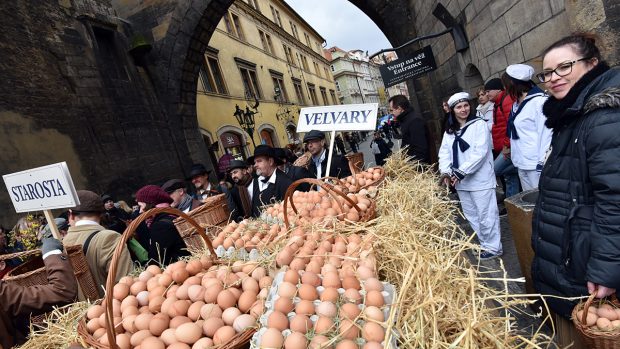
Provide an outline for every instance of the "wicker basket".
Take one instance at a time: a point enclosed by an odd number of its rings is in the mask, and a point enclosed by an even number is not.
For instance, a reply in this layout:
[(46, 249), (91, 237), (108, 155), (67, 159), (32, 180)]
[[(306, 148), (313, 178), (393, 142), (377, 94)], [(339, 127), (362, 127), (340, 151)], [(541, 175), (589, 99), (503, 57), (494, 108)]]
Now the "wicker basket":
[(288, 212), (289, 201), (294, 213), (298, 215), (298, 211), (293, 201), (293, 194), (298, 185), (305, 183), (319, 187), (324, 190), (336, 201), (341, 213), (343, 212), (343, 206), (341, 202), (336, 199), (339, 196), (343, 197), (347, 203), (358, 211), (358, 213), (361, 213), (359, 222), (366, 222), (376, 217), (376, 204), (374, 200), (370, 200), (371, 204), (364, 213), (361, 212), (361, 208), (350, 198), (343, 191), (336, 189), (334, 185), (317, 179), (309, 178), (303, 178), (292, 183), (287, 190), (283, 201), (284, 221), (287, 231), (290, 227), (290, 225), (287, 212)]
[[(120, 255), (127, 241), (134, 233), (137, 228), (142, 222), (151, 217), (161, 213), (165, 213), (179, 216), (185, 219), (202, 238), (207, 247), (214, 262), (218, 264), (227, 262), (217, 260), (216, 255), (210, 240), (201, 226), (193, 218), (182, 212), (173, 208), (154, 208), (141, 215), (128, 226), (115, 249), (111, 262), (107, 280), (106, 281), (106, 289), (110, 290), (114, 287)], [(112, 297), (105, 297), (99, 304), (104, 305), (106, 314), (105, 321), (106, 334), (110, 345), (105, 345), (93, 338), (86, 328), (86, 315), (79, 320), (77, 331), (82, 339), (93, 348), (98, 349), (103, 349), (116, 348), (116, 333), (113, 323), (113, 301)], [(218, 346), (218, 349), (238, 349), (246, 346), (256, 330), (254, 329), (249, 329), (234, 336), (228, 343)]]
[[(203, 228), (208, 228), (220, 226), (227, 224), (230, 214), (225, 194), (219, 194), (206, 199), (205, 203), (199, 207), (187, 213), (188, 217), (189, 216)], [(178, 217), (173, 221), (180, 235), (184, 240), (189, 249), (200, 249), (204, 248), (204, 241), (194, 228), (191, 223), (182, 217)]]
[(300, 156), (293, 162), (293, 166), (302, 167), (307, 168), (311, 161), (312, 157), (311, 153), (309, 152), (305, 152), (304, 154)]
[[(595, 327), (588, 327), (586, 321), (588, 310), (595, 298), (596, 291), (587, 300), (585, 303), (580, 303), (573, 309), (571, 318), (575, 327), (580, 334), (583, 342), (587, 348), (602, 349), (620, 349), (620, 330), (610, 331), (602, 331)], [(617, 307), (620, 307), (620, 303), (614, 294), (611, 297), (611, 301), (604, 301)], [(583, 309), (583, 313), (581, 319), (578, 318), (577, 313)]]
[(349, 167), (351, 168), (351, 172), (354, 173), (352, 168), (356, 168), (358, 172), (362, 170), (364, 166), (364, 158), (363, 153), (359, 152), (351, 154), (345, 156), (348, 159), (349, 163)]

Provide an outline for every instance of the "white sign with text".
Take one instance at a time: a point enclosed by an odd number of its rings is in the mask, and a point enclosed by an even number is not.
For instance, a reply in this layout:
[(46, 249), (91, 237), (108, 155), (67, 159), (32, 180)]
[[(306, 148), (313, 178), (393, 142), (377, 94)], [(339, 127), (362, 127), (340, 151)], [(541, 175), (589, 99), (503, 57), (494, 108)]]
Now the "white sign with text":
[(369, 103), (365, 104), (357, 104), (337, 105), (301, 108), (296, 132), (307, 132), (311, 130), (328, 131), (358, 131), (373, 130), (376, 128), (378, 103)]
[(67, 166), (66, 162), (62, 162), (45, 166), (5, 175), (3, 175), (3, 179), (7, 188), (10, 197), (17, 213), (62, 208), (75, 207), (79, 202), (75, 188)]

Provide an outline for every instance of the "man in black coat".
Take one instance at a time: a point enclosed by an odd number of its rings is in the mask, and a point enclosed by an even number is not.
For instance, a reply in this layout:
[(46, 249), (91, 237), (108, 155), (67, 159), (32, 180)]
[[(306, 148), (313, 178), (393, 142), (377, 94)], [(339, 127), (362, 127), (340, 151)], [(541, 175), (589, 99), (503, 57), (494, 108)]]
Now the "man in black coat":
[(253, 180), (252, 197), (252, 217), (259, 217), (262, 206), (270, 204), (274, 202), (283, 200), (287, 189), (293, 181), (283, 172), (276, 167), (283, 162), (275, 156), (274, 149), (267, 145), (260, 145), (255, 148), (254, 155), (248, 159), (248, 162), (253, 162), (258, 178)]
[(253, 178), (249, 170), (249, 166), (246, 162), (239, 160), (232, 160), (229, 165), (227, 171), (231, 178), (234, 184), (233, 188), (230, 191), (231, 202), (232, 202), (230, 209), (231, 213), (231, 217), (234, 221), (238, 222), (251, 216), (252, 210)]
[(394, 95), (389, 100), (390, 111), (400, 124), (402, 139), (401, 147), (407, 147), (407, 154), (417, 160), (425, 164), (430, 164), (430, 155), (428, 145), (428, 138), (426, 126), (424, 120), (420, 115), (415, 113), (408, 99), (403, 95)]
[[(290, 162), (287, 156), (285, 149), (281, 148), (274, 148), (274, 152), (277, 158), (283, 163), (277, 167), (282, 171), (293, 181), (305, 178), (313, 178), (312, 174), (305, 167), (295, 166)], [(311, 188), (309, 184), (303, 183), (305, 184), (300, 185), (297, 190), (303, 191), (307, 191)]]
[(130, 219), (130, 215), (126, 212), (116, 207), (115, 208), (114, 199), (111, 195), (105, 194), (101, 196), (104, 203), (105, 211), (102, 220), (104, 228), (105, 227), (108, 229), (113, 230), (119, 233), (123, 233), (127, 226), (126, 222)]
[[(328, 176), (327, 171), (328, 152), (325, 143), (325, 135), (323, 132), (316, 130), (311, 130), (304, 136), (303, 140), (312, 156), (310, 163), (307, 169), (311, 173), (313, 178), (320, 178)], [(334, 177), (343, 178), (351, 175), (348, 160), (344, 155), (333, 154), (332, 159), (329, 176)]]

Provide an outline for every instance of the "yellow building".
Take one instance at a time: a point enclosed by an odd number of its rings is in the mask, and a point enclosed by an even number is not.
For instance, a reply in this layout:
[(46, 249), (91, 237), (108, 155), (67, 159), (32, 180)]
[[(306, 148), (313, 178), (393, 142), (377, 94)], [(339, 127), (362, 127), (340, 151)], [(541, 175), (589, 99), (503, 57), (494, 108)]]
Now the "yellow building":
[(240, 127), (234, 114), (237, 106), (243, 111), (255, 112), (255, 131), (253, 135), (256, 144), (267, 144), (278, 147), (301, 143), (295, 130), (300, 106), (325, 105), (339, 104), (336, 94), (336, 88), (329, 64), (322, 54), (322, 47), (325, 40), (286, 3), (281, 0), (237, 0), (229, 9), (218, 25), (210, 41), (198, 82), (197, 108), (198, 122), (214, 164), (227, 153), (238, 159), (245, 159), (253, 153), (253, 145), (249, 134)]

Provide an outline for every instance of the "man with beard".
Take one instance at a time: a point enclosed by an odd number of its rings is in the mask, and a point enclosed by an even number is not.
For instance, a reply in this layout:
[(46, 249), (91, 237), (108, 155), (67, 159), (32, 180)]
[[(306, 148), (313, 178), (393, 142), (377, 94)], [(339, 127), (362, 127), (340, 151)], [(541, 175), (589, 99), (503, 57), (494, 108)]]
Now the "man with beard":
[(407, 155), (412, 157), (415, 160), (419, 161), (423, 164), (430, 164), (430, 156), (427, 138), (428, 138), (426, 126), (422, 117), (413, 110), (408, 99), (403, 95), (394, 95), (389, 100), (390, 111), (400, 124), (402, 139), (401, 148), (407, 147)]
[(253, 180), (252, 205), (252, 217), (259, 217), (261, 207), (270, 204), (274, 202), (283, 200), (286, 192), (292, 181), (286, 174), (276, 167), (283, 162), (276, 157), (273, 148), (267, 145), (260, 145), (255, 148), (254, 155), (247, 160), (253, 162), (258, 178)]
[(226, 189), (221, 185), (214, 186), (209, 180), (209, 175), (211, 171), (206, 169), (205, 165), (199, 164), (193, 164), (190, 170), (188, 178), (196, 188), (196, 192), (194, 198), (200, 201), (204, 201), (209, 197), (217, 195), (226, 192)]
[(329, 174), (326, 174), (327, 170), (328, 152), (326, 148), (325, 134), (323, 132), (316, 130), (312, 130), (305, 134), (303, 140), (312, 156), (312, 158), (308, 166), (308, 170), (313, 178), (320, 178), (328, 176), (342, 178), (346, 177), (351, 175), (347, 159), (344, 155), (332, 154), (332, 160)]
[(234, 185), (230, 192), (231, 200), (232, 204), (230, 208), (232, 219), (238, 222), (251, 216), (252, 212), (253, 178), (249, 169), (250, 166), (245, 162), (240, 160), (232, 160), (229, 165), (228, 170), (229, 175), (232, 180)]
[(199, 207), (202, 203), (198, 200), (195, 199), (187, 193), (187, 189), (186, 184), (183, 180), (179, 179), (171, 179), (162, 185), (162, 189), (167, 193), (168, 193), (173, 200), (171, 207), (176, 208), (185, 213), (187, 213), (192, 210)]

